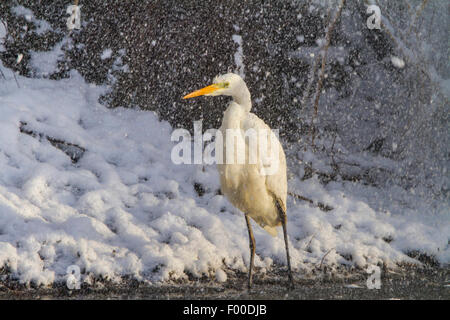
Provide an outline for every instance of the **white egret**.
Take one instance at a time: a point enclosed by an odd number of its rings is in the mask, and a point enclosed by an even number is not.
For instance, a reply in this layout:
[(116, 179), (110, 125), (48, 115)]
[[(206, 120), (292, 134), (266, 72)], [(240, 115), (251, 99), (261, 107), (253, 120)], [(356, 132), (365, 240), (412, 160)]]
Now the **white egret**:
[[(210, 96), (226, 95), (231, 96), (233, 100), (225, 111), (220, 129), (223, 139), (224, 156), (226, 152), (226, 138), (228, 129), (237, 129), (244, 142), (245, 150), (241, 150), (246, 155), (245, 162), (229, 161), (217, 164), (220, 176), (221, 188), (222, 193), (227, 197), (232, 204), (244, 213), (248, 230), (250, 251), (250, 263), (248, 275), (248, 287), (251, 288), (255, 249), (255, 241), (249, 217), (255, 221), (269, 233), (273, 236), (277, 235), (276, 227), (282, 225), (287, 259), (289, 282), (293, 285), (286, 226), (287, 221), (286, 210), (287, 184), (285, 155), (282, 146), (276, 137), (268, 142), (271, 148), (277, 148), (277, 159), (270, 160), (276, 163), (278, 170), (272, 174), (263, 174), (264, 167), (268, 163), (263, 163), (260, 152), (256, 152), (257, 162), (249, 162), (249, 147), (248, 139), (245, 139), (245, 133), (250, 130), (272, 132), (269, 126), (261, 119), (251, 112), (251, 100), (250, 93), (243, 79), (237, 74), (229, 73), (217, 77), (213, 80), (213, 84), (184, 96), (183, 99), (191, 98), (203, 95)], [(259, 139), (258, 145), (263, 142)]]

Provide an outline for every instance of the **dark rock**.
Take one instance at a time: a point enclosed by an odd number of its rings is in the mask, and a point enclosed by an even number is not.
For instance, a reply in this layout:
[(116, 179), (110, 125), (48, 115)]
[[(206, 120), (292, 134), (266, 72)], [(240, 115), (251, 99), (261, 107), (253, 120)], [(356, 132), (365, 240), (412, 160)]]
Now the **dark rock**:
[(20, 132), (27, 134), (31, 136), (39, 139), (44, 138), (48, 140), (54, 147), (59, 149), (69, 156), (72, 162), (76, 163), (80, 160), (84, 153), (85, 153), (86, 149), (76, 144), (71, 143), (45, 135), (46, 134), (36, 132), (31, 129), (27, 128), (27, 122), (21, 122), (20, 127)]

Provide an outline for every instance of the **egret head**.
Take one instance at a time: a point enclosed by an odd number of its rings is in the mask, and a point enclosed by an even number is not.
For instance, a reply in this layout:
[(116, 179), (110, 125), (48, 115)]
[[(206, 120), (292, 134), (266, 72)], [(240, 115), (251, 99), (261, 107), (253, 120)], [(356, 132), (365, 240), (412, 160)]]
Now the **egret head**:
[(203, 95), (210, 96), (217, 96), (221, 95), (234, 96), (238, 92), (244, 87), (246, 88), (245, 82), (239, 75), (232, 73), (229, 73), (215, 77), (212, 84), (208, 86), (193, 92), (183, 97), (183, 99), (191, 98)]

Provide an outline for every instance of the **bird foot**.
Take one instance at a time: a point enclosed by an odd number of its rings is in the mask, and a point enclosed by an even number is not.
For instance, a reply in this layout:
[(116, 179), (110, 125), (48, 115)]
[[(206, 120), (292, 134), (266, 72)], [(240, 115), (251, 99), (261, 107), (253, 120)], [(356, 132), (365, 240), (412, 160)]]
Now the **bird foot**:
[(287, 285), (288, 290), (292, 290), (295, 289), (295, 285), (292, 274), (290, 273), (289, 272), (288, 279), (288, 287)]
[(288, 284), (287, 289), (289, 290), (293, 290), (295, 289), (295, 285), (292, 279), (288, 281)]

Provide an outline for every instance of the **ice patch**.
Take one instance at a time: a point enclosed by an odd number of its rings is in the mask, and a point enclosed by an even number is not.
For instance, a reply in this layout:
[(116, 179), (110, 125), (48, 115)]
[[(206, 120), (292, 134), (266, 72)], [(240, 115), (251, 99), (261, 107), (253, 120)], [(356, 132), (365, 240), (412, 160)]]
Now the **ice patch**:
[(111, 58), (113, 52), (112, 50), (108, 48), (109, 49), (105, 49), (102, 53), (100, 58), (103, 60)]
[(4, 24), (3, 20), (0, 19), (0, 52), (4, 52), (5, 50), (4, 44), (6, 40), (7, 33), (6, 24)]
[(31, 59), (30, 63), (36, 73), (36, 76), (41, 77), (47, 77), (53, 73), (58, 71), (58, 61), (63, 57), (64, 53), (62, 49), (63, 45), (66, 43), (67, 39), (64, 40), (57, 44), (52, 51), (45, 51), (41, 52), (35, 51), (31, 51)]
[(32, 22), (35, 24), (36, 28), (36, 32), (39, 36), (50, 30), (51, 28), (50, 24), (46, 21), (44, 20), (36, 19), (32, 11), (29, 9), (19, 5), (12, 8), (12, 12), (18, 16), (21, 16), (25, 18), (27, 22)]
[(391, 61), (393, 65), (397, 68), (401, 69), (404, 68), (405, 64), (404, 60), (400, 58), (395, 56), (391, 56)]
[(222, 283), (227, 281), (227, 276), (225, 272), (221, 269), (217, 269), (216, 272), (216, 279), (217, 281)]

